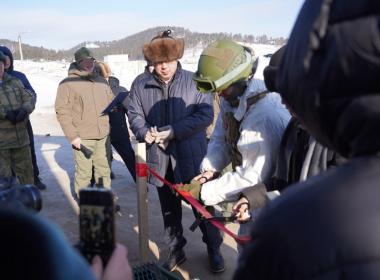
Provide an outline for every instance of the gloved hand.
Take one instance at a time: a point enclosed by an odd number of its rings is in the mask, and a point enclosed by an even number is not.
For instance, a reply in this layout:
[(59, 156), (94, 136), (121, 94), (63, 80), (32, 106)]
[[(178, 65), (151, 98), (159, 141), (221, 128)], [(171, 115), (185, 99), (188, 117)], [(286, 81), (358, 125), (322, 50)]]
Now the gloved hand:
[(198, 200), (198, 201), (202, 200), (200, 198), (200, 194), (202, 185), (199, 181), (193, 180), (188, 184), (186, 184), (178, 187), (179, 190), (185, 191), (190, 193), (192, 197)]
[(16, 124), (16, 113), (13, 109), (13, 112), (11, 109), (9, 112), (8, 110), (5, 116), (5, 119), (9, 120), (12, 124)]
[(15, 120), (17, 122), (21, 122), (25, 120), (28, 116), (28, 112), (22, 107), (17, 110), (14, 110), (18, 112), (17, 113)]
[(160, 138), (160, 142), (166, 142), (174, 138), (174, 132), (172, 126), (168, 125), (166, 126), (165, 126), (158, 128), (158, 137)]
[(164, 150), (166, 149), (168, 145), (168, 141), (174, 138), (174, 133), (172, 128), (169, 124), (169, 126), (166, 126), (158, 128), (155, 126), (151, 128), (151, 132), (152, 134), (155, 138), (155, 142)]

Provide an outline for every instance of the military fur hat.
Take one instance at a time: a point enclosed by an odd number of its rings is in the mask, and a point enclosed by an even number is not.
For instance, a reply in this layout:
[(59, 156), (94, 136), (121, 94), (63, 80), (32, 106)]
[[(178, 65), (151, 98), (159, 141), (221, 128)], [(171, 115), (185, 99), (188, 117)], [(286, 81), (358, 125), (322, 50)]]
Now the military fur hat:
[(144, 44), (143, 49), (143, 53), (146, 60), (152, 63), (166, 62), (180, 59), (183, 55), (184, 51), (184, 39), (180, 38), (174, 38), (170, 36), (172, 30), (167, 30), (162, 32), (157, 36), (152, 39), (149, 43)]

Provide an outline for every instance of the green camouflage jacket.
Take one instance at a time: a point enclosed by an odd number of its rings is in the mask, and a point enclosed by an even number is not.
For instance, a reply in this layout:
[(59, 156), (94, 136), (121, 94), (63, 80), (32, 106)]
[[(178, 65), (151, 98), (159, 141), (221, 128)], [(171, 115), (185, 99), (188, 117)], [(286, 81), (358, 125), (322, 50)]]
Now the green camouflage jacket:
[(29, 144), (29, 139), (27, 131), (27, 126), (28, 117), (23, 121), (13, 124), (4, 117), (9, 110), (15, 110), (22, 107), (30, 114), (34, 110), (35, 100), (32, 93), (25, 89), (20, 80), (11, 76), (4, 72), (3, 80), (0, 84), (0, 149), (18, 148)]

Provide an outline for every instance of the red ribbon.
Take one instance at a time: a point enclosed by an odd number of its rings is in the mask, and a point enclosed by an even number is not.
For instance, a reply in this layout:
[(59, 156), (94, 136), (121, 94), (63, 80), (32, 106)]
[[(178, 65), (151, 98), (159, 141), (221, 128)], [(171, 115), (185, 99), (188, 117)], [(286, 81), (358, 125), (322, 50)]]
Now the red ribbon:
[(136, 176), (139, 177), (147, 177), (147, 164), (143, 163), (136, 163)]
[(236, 242), (242, 245), (247, 243), (251, 241), (251, 236), (240, 236), (234, 233), (227, 228), (225, 226), (222, 222), (212, 219), (213, 217), (203, 206), (197, 199), (193, 198), (189, 192), (181, 190), (178, 187), (182, 186), (182, 184), (173, 184), (168, 181), (160, 176), (157, 172), (146, 166), (147, 170), (154, 176), (166, 185), (174, 190), (185, 200), (192, 206), (206, 219), (211, 219), (207, 220), (216, 227), (230, 236), (235, 239)]

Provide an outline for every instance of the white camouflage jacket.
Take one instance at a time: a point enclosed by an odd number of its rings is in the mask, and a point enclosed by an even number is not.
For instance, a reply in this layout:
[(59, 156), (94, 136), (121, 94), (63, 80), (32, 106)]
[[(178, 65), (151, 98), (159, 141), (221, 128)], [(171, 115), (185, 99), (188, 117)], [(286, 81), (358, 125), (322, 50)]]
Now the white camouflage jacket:
[(252, 79), (244, 94), (241, 98), (238, 108), (232, 108), (222, 97), (221, 106), (221, 111), (218, 117), (217, 123), (209, 143), (206, 156), (201, 163), (201, 172), (210, 171), (222, 171), (231, 161), (229, 153), (229, 148), (225, 140), (225, 129), (222, 122), (222, 113), (232, 111), (236, 120), (241, 121), (240, 130), (240, 137), (237, 144), (238, 149), (242, 156), (242, 165), (237, 167), (235, 172), (226, 172), (219, 178), (203, 184), (201, 191), (201, 198), (205, 205), (214, 205), (224, 201), (233, 201), (238, 199), (241, 192), (246, 188), (251, 187), (271, 176), (275, 167), (275, 163), (282, 135), (287, 125), (291, 115), (281, 103), (281, 97), (276, 93), (270, 93), (247, 109), (247, 99), (266, 90), (263, 80)]

